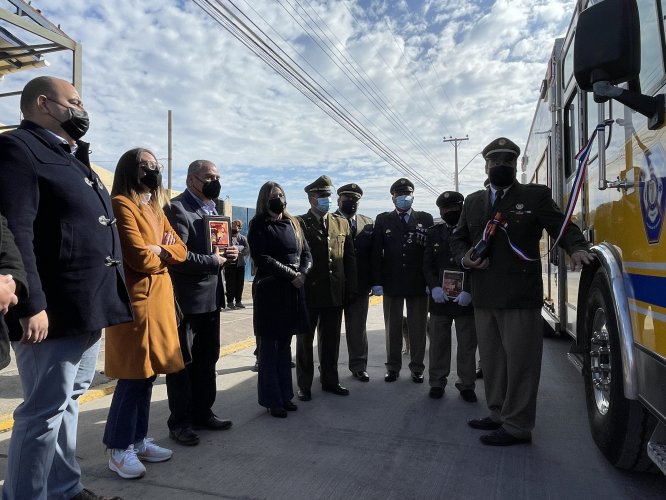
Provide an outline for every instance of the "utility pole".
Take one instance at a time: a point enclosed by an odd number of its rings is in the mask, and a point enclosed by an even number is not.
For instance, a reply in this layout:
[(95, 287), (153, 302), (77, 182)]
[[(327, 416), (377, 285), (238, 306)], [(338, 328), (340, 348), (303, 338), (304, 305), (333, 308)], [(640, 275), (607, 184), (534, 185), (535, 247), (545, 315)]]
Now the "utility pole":
[(467, 133), (464, 138), (456, 138), (449, 136), (449, 138), (443, 138), (443, 142), (453, 143), (454, 147), (455, 155), (455, 160), (454, 183), (455, 187), (454, 189), (457, 193), (459, 191), (458, 168), (458, 153), (457, 155), (458, 144), (464, 141), (469, 139)]

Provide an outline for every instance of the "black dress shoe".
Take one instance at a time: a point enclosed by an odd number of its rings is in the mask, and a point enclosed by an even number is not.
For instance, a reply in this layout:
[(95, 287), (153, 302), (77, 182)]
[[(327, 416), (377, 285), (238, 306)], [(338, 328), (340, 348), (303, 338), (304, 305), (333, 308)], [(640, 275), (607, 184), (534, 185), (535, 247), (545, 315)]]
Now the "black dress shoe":
[(353, 376), (360, 381), (365, 382), (369, 381), (369, 376), (367, 372), (368, 371), (363, 370), (361, 371), (353, 372)]
[(296, 363), (293, 361), (290, 362), (290, 367), (293, 368), (297, 367), (296, 366)]
[(310, 390), (303, 390), (299, 389), (297, 393), (297, 396), (299, 400), (304, 401), (309, 401), (312, 399), (311, 392)]
[(399, 376), (399, 372), (391, 370), (390, 370), (386, 373), (384, 378), (385, 382), (393, 382), (397, 380)]
[(350, 391), (346, 388), (342, 387), (342, 386), (338, 384), (336, 385), (322, 385), (322, 390), (325, 392), (329, 392), (338, 395), (346, 396), (349, 395)]
[(478, 400), (474, 390), (470, 389), (464, 389), (460, 391), (460, 392), (462, 399), (467, 402), (477, 402)]
[(173, 440), (182, 445), (189, 446), (194, 446), (199, 444), (199, 436), (189, 427), (181, 427), (183, 428), (170, 429), (169, 433), (169, 437)]
[(478, 379), (482, 379), (483, 377), (483, 371), (481, 367), (478, 367), (476, 370), (476, 378)]
[(444, 393), (444, 388), (442, 387), (431, 387), (429, 393), (429, 397), (435, 399), (440, 399), (443, 397)]
[(526, 444), (531, 443), (531, 437), (523, 438), (519, 438), (512, 435), (501, 427), (490, 434), (481, 436), (480, 440), (483, 444), (493, 446), (508, 446), (520, 444)]
[(214, 430), (226, 430), (232, 427), (232, 422), (229, 420), (224, 420), (220, 419), (214, 415), (213, 415), (206, 420), (199, 422), (194, 422), (193, 429), (197, 430), (201, 429)]
[(297, 411), (298, 407), (298, 406), (291, 401), (288, 401), (283, 404), (283, 408), (287, 411)]
[(278, 407), (274, 408), (270, 408), (269, 411), (270, 415), (274, 417), (281, 418), (286, 418), (288, 414), (286, 409)]
[(235, 305), (235, 308), (238, 309), (245, 309), (245, 307), (241, 302), (237, 302)]
[(472, 419), (467, 422), (469, 426), (475, 429), (484, 430), (496, 430), (500, 428), (502, 424), (494, 421), (489, 417), (485, 417), (480, 419)]
[(95, 494), (95, 493), (87, 489), (84, 489), (78, 493), (78, 494), (71, 498), (71, 500), (122, 500), (122, 498), (117, 496), (111, 497), (104, 496)]
[(413, 372), (411, 376), (414, 383), (423, 383), (424, 381), (424, 377), (422, 373), (418, 372)]

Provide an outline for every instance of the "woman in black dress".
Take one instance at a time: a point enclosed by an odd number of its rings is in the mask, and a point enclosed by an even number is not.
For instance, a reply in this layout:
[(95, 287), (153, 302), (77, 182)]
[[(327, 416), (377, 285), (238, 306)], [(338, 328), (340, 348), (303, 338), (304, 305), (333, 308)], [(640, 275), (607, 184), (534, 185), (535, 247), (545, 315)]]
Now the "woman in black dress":
[(286, 201), (283, 189), (276, 182), (270, 181), (262, 186), (259, 192), (255, 216), (250, 222), (248, 241), (251, 256), (256, 267), (256, 272), (252, 287), (254, 331), (258, 342), (258, 400), (260, 405), (268, 408), (272, 416), (285, 418), (288, 411), (295, 411), (298, 407), (291, 401), (293, 394), (291, 367), (291, 335), (308, 332), (308, 320), (303, 287), (306, 275), (312, 265), (311, 255), (297, 220), (286, 211)]

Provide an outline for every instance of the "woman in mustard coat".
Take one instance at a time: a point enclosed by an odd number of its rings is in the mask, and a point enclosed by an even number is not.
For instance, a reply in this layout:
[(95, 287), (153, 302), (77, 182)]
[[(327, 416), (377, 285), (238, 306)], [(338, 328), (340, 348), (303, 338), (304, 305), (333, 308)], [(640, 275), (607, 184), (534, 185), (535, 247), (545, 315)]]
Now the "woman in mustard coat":
[(111, 195), (122, 248), (124, 271), (134, 314), (134, 322), (108, 327), (105, 334), (105, 371), (107, 375), (118, 379), (106, 424), (103, 442), (112, 451), (108, 466), (122, 478), (138, 478), (146, 474), (142, 461), (159, 462), (171, 459), (172, 451), (156, 445), (147, 436), (150, 401), (153, 383), (157, 374), (178, 372), (184, 368), (178, 337), (173, 289), (166, 265), (185, 261), (187, 248), (172, 228), (164, 214), (162, 207), (168, 201), (161, 180), (161, 167), (153, 153), (146, 149), (138, 148), (124, 153), (117, 164)]

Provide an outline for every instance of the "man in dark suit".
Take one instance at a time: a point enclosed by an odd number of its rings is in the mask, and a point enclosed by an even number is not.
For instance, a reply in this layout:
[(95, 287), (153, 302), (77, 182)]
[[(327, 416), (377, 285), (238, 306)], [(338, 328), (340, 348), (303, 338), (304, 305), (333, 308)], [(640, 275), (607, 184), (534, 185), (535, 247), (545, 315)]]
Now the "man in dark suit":
[(349, 390), (340, 385), (337, 370), (343, 306), (356, 291), (356, 265), (353, 241), (348, 221), (344, 218), (330, 213), (332, 184), (331, 179), (325, 174), (304, 188), (312, 209), (298, 218), (312, 255), (313, 265), (305, 280), (305, 289), (311, 329), (308, 334), (297, 335), (297, 368), (298, 398), (303, 401), (309, 401), (311, 397), (311, 389), (314, 373), (313, 346), (315, 329), (318, 335), (318, 349), (322, 390), (339, 395), (349, 395)]
[(176, 299), (183, 313), (179, 328), (180, 344), (186, 368), (177, 373), (167, 375), (166, 379), (170, 412), (168, 423), (171, 438), (180, 444), (197, 445), (200, 439), (193, 429), (225, 430), (231, 427), (232, 421), (219, 419), (212, 411), (217, 392), (215, 367), (219, 358), (220, 344), (220, 309), (224, 307), (223, 302), (224, 293), (221, 274), (225, 262), (237, 259), (238, 249), (232, 246), (227, 249), (224, 255), (212, 253), (207, 246), (205, 216), (217, 214), (214, 199), (218, 198), (221, 187), (218, 170), (212, 162), (204, 160), (196, 160), (189, 165), (185, 191), (171, 200), (170, 206), (165, 207), (165, 213), (172, 226), (188, 248), (186, 261), (169, 267)]
[(409, 337), (410, 368), (412, 379), (415, 383), (423, 383), (424, 359), (425, 353), (428, 297), (426, 293), (426, 283), (423, 271), (423, 258), (427, 228), (433, 225), (433, 217), (429, 213), (412, 210), (414, 186), (408, 179), (402, 178), (394, 182), (390, 188), (395, 210), (377, 215), (373, 236), (372, 257), (372, 292), (376, 295), (384, 295), (383, 305), (386, 336), (387, 356), (385, 382), (394, 382), (398, 378), (402, 363), (401, 355), (403, 310), (405, 303), (407, 308), (407, 322)]
[(7, 325), (4, 320), (4, 315), (8, 312), (9, 308), (15, 306), (19, 300), (24, 301), (28, 296), (27, 278), (21, 257), (13, 236), (7, 225), (7, 219), (0, 214), (0, 370), (6, 367), (10, 362), (10, 344)]
[(340, 187), (337, 191), (338, 197), (338, 210), (334, 213), (348, 219), (355, 249), (357, 276), (357, 291), (344, 306), (344, 316), (349, 362), (349, 369), (354, 377), (360, 381), (366, 382), (370, 380), (367, 372), (368, 344), (366, 326), (369, 304), (370, 282), (370, 259), (373, 229), (373, 219), (357, 213), (360, 200), (364, 192), (358, 184), (351, 183)]
[[(539, 244), (544, 229), (555, 238), (564, 224), (564, 216), (553, 200), (549, 187), (535, 184), (522, 185), (516, 181), (516, 169), (520, 148), (508, 139), (501, 137), (488, 144), (482, 151), (490, 184), (488, 188), (471, 194), (465, 200), (460, 220), (452, 239), (452, 248), (464, 267), (471, 270), (472, 293), (479, 350), (483, 366), (486, 398), (490, 416), (468, 421), (471, 427), (492, 432), (479, 438), (485, 445), (504, 446), (531, 442), (531, 432), (534, 427), (543, 346), (541, 308), (543, 300), (543, 287)], [(569, 224), (559, 244), (570, 254), (573, 266), (592, 263), (592, 255), (588, 251), (589, 245), (577, 226)], [(485, 240), (487, 253), (478, 244), (488, 223), (493, 220), (502, 222), (504, 230), (496, 229), (493, 236)]]
[[(450, 237), (459, 219), (464, 199), (463, 195), (454, 191), (445, 191), (435, 200), (443, 220), (428, 229), (427, 240), (423, 262), (423, 269), (431, 295), (429, 305), (430, 317), (429, 332), (429, 397), (436, 399), (442, 398), (451, 366), (451, 346), (452, 328), (454, 321), (457, 341), (457, 372), (458, 378), (455, 384), (465, 402), (476, 402), (477, 398), (475, 393), (476, 365), (475, 357), (477, 344), (474, 320), (474, 312), (471, 302), (469, 279), (465, 279), (458, 259), (452, 254), (450, 246)], [(449, 279), (455, 286), (447, 287), (446, 271), (452, 272), (452, 276), (461, 280)]]
[(241, 232), (243, 225), (240, 219), (232, 220), (231, 240), (231, 244), (238, 249), (238, 257), (234, 262), (229, 262), (225, 265), (224, 270), (227, 300), (227, 307), (230, 309), (244, 309), (245, 307), (242, 302), (245, 279), (246, 259), (249, 255), (250, 251), (247, 239)]
[(25, 400), (14, 411), (14, 423), (2, 498), (101, 498), (84, 488), (80, 480), (81, 470), (76, 459), (76, 443), (79, 397), (87, 390), (94, 376), (102, 328), (132, 320), (131, 305), (124, 281), (119, 241), (109, 195), (101, 181), (91, 168), (88, 157), (89, 145), (79, 140), (88, 129), (89, 119), (76, 88), (67, 81), (45, 76), (32, 79), (24, 88), (20, 103), (24, 119), (18, 129), (0, 135), (0, 210), (6, 217), (24, 262), (30, 291), (29, 298), (10, 310), (6, 316)]

